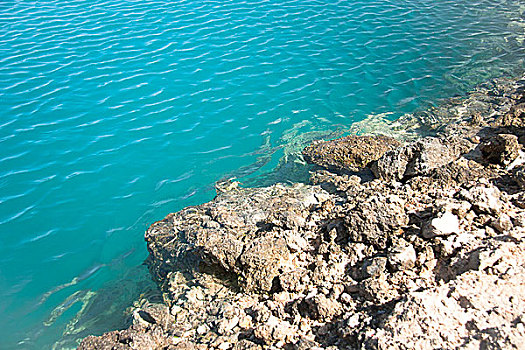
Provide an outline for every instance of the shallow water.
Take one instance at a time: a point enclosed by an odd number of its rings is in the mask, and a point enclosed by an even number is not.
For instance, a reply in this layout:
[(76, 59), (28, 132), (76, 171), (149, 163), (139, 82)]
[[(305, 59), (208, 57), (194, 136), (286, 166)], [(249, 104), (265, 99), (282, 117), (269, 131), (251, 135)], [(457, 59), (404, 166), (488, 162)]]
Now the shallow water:
[(394, 112), (391, 118), (437, 103), (440, 99), (465, 92), (489, 78), (520, 73), (524, 66), (525, 6), (516, 1), (456, 0), (325, 1), (321, 0), (213, 1), (60, 0), (50, 1), (0, 1), (0, 303), (2, 348), (42, 349), (74, 347), (80, 337), (124, 326), (126, 319), (125, 309), (141, 296), (158, 297), (142, 263), (147, 254), (142, 234), (149, 224), (180, 208), (212, 199), (214, 182), (225, 177), (236, 177), (252, 185), (291, 178), (281, 166), (309, 139), (332, 136), (371, 114)]

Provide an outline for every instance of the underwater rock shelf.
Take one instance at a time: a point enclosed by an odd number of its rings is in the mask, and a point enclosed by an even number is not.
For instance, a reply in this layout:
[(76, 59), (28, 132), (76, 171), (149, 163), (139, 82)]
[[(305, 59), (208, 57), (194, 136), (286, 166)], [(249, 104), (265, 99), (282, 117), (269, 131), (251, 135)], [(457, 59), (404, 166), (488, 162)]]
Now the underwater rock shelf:
[(305, 159), (319, 166), (311, 175), (311, 184), (275, 185), (263, 188), (241, 188), (234, 181), (218, 184), (216, 198), (210, 202), (181, 210), (152, 225), (145, 234), (149, 252), (148, 265), (164, 294), (165, 304), (145, 303), (133, 312), (133, 324), (127, 329), (85, 338), (78, 349), (384, 349), (493, 348), (517, 349), (525, 343), (525, 166), (525, 83), (523, 79), (499, 79), (480, 87), (465, 97), (448, 100), (440, 106), (417, 114), (406, 116), (391, 124), (391, 135), (404, 135), (396, 138), (379, 135), (351, 136), (336, 140), (315, 142), (303, 151)]

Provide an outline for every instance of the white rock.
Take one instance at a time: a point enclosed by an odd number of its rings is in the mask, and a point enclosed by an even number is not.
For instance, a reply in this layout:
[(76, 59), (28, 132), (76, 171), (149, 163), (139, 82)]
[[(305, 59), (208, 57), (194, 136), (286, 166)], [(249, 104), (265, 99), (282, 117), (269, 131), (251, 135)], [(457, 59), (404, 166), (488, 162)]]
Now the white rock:
[(414, 266), (416, 259), (416, 252), (412, 245), (408, 244), (409, 245), (395, 246), (388, 254), (388, 262), (394, 270), (404, 270), (412, 268)]
[(512, 221), (508, 215), (504, 213), (503, 213), (499, 215), (497, 219), (492, 222), (492, 227), (494, 228), (501, 233), (503, 233), (507, 231), (510, 231), (513, 227)]
[(199, 326), (198, 326), (196, 330), (197, 334), (202, 335), (203, 335), (208, 331), (208, 327), (205, 325), (201, 325)]
[(457, 216), (447, 211), (441, 215), (431, 220), (423, 229), (423, 236), (426, 238), (432, 238), (436, 236), (450, 235), (459, 233), (459, 220)]

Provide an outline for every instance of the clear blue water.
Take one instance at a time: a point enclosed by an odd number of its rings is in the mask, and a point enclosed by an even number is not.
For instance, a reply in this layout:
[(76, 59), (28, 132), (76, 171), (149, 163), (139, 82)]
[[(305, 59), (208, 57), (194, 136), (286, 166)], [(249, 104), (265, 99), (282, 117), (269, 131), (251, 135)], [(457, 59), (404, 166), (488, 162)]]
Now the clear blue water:
[(0, 314), (0, 348), (42, 349), (75, 347), (79, 338), (124, 326), (126, 308), (142, 295), (156, 294), (142, 263), (147, 254), (142, 235), (148, 225), (173, 211), (209, 200), (214, 196), (213, 183), (225, 176), (239, 176), (241, 181), (257, 184), (270, 176), (299, 143), (297, 134), (318, 136), (346, 128), (370, 114), (394, 112), (392, 117), (437, 103), (439, 99), (464, 93), (478, 83), (503, 74), (515, 74), (524, 68), (524, 6), (518, 1), (486, 0), (396, 0), (380, 1), (270, 0), (262, 1), (214, 0), (151, 1), (147, 0), (4, 0), (0, 2)]

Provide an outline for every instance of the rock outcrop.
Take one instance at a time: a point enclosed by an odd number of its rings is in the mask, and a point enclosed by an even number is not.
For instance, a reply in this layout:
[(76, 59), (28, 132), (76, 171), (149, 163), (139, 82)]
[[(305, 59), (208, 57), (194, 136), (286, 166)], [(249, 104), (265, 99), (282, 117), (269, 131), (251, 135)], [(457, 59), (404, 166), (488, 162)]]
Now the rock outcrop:
[[(420, 114), (433, 122), (426, 124), (425, 137), (409, 142), (378, 137), (351, 137), (314, 144), (304, 151), (307, 159), (325, 168), (312, 173), (310, 184), (276, 185), (263, 188), (242, 188), (233, 182), (220, 184), (217, 197), (211, 202), (181, 210), (152, 225), (145, 234), (150, 255), (146, 263), (164, 293), (165, 304), (145, 303), (133, 311), (133, 324), (130, 328), (84, 339), (78, 349), (432, 349), (453, 348), (520, 349), (525, 343), (525, 201), (523, 154), (525, 80), (502, 80), (481, 88), (462, 100), (454, 99), (440, 108)], [(360, 170), (370, 168), (376, 178), (370, 179)]]
[(381, 157), (385, 153), (396, 148), (402, 144), (400, 142), (391, 137), (379, 135), (381, 136), (349, 136), (335, 140), (329, 141), (320, 141), (314, 142), (303, 150), (303, 155), (308, 162), (330, 169), (343, 171), (356, 172), (364, 168)]

